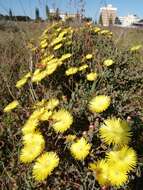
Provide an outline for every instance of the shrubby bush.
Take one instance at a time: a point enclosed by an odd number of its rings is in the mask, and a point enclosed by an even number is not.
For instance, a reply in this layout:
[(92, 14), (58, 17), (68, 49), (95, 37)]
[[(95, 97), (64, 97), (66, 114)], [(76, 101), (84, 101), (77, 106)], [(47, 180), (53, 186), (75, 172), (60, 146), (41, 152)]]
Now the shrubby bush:
[[(66, 25), (65, 23), (59, 22), (47, 27), (39, 40), (38, 44), (29, 43), (29, 47), (32, 53), (32, 58), (29, 73), (27, 73), (15, 84), (18, 89), (17, 99), (7, 106), (3, 111), (8, 112), (15, 108), (19, 107), (18, 113), (21, 121), (22, 146), (19, 156), (20, 161), (24, 163), (34, 162), (27, 169), (28, 173), (32, 171), (32, 175), (36, 179), (32, 182), (34, 187), (48, 187), (54, 189), (91, 189), (108, 188), (115, 189), (121, 187), (125, 189), (130, 187), (134, 189), (134, 182), (137, 177), (141, 176), (142, 162), (142, 135), (143, 131), (142, 124), (143, 119), (142, 114), (142, 103), (141, 95), (143, 91), (143, 72), (143, 68), (139, 51), (143, 47), (139, 46), (126, 50), (121, 50), (115, 45), (110, 31), (96, 27), (90, 24), (81, 25), (80, 27)], [(36, 184), (35, 180), (40, 182)], [(42, 183), (43, 179), (46, 182)]]

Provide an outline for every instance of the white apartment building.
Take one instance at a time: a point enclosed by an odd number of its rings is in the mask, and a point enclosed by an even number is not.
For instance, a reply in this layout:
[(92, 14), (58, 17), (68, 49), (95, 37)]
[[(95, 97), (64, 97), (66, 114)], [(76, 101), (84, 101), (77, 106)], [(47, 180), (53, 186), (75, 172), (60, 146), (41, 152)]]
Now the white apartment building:
[(102, 7), (101, 6), (100, 11), (102, 18), (103, 26), (109, 26), (110, 24), (110, 22), (111, 20), (113, 25), (115, 23), (115, 19), (117, 15), (117, 8), (114, 7), (110, 4), (109, 3), (106, 7)]
[(136, 23), (141, 19), (136, 15), (128, 14), (128, 15), (123, 17), (119, 17), (120, 20), (123, 27), (127, 27), (133, 25), (131, 24)]

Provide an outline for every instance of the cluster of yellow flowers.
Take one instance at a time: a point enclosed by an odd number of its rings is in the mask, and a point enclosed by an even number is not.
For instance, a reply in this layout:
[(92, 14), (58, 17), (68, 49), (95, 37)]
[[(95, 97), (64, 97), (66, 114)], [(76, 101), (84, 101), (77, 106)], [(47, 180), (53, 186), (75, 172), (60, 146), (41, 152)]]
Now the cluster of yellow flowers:
[[(104, 159), (99, 160), (93, 163), (89, 164), (90, 169), (95, 172), (96, 178), (98, 182), (101, 186), (111, 186), (109, 185), (120, 187), (118, 186), (124, 185), (127, 181), (129, 172), (134, 170), (136, 166), (137, 162), (137, 158), (136, 153), (133, 148), (129, 147), (128, 144), (130, 142), (132, 134), (131, 131), (129, 124), (125, 121), (118, 118), (113, 117), (105, 120), (103, 125), (99, 128), (99, 133), (101, 138), (105, 144), (109, 145), (113, 149), (106, 153), (106, 158)], [(107, 109), (109, 107), (110, 103), (111, 102), (110, 97), (101, 95), (95, 97), (90, 101), (89, 106), (89, 110), (93, 113), (100, 113)]]
[[(52, 98), (49, 100), (43, 99), (40, 101), (35, 103), (32, 108), (34, 110), (22, 128), (23, 137), (22, 138), (23, 146), (20, 155), (20, 161), (23, 163), (28, 163), (32, 162), (36, 159), (32, 170), (33, 176), (38, 182), (46, 179), (59, 164), (60, 160), (56, 152), (51, 151), (47, 152), (44, 152), (45, 148), (45, 140), (40, 129), (41, 122), (50, 121), (49, 125), (57, 134), (66, 132), (73, 124), (73, 116), (67, 109), (58, 109), (60, 101), (56, 98)], [(89, 168), (95, 173), (96, 179), (101, 186), (110, 186), (110, 185), (119, 187), (127, 182), (129, 172), (135, 169), (137, 162), (136, 152), (129, 145), (132, 135), (129, 124), (125, 121), (114, 117), (112, 117), (105, 120), (99, 129), (99, 135), (101, 139), (106, 145), (110, 147), (110, 151), (106, 152), (106, 157), (89, 164)], [(64, 29), (56, 24), (54, 24), (45, 30), (40, 39), (40, 56), (41, 54), (40, 62), (41, 68), (36, 68), (34, 72), (29, 72), (15, 84), (18, 89), (25, 85), (29, 79), (34, 83), (39, 82), (46, 77), (52, 74), (73, 56), (73, 54), (69, 52), (59, 56), (57, 56), (57, 52), (61, 50), (64, 45), (70, 45), (72, 42), (72, 37), (74, 29), (70, 27)], [(69, 149), (73, 157), (82, 162), (89, 154), (92, 149), (92, 145), (85, 136), (79, 138), (70, 134), (65, 137), (67, 143), (69, 143)], [(104, 95), (97, 95), (90, 100), (88, 106), (89, 111), (93, 113), (101, 113), (108, 109), (111, 103), (111, 97)], [(82, 65), (69, 67), (65, 72), (66, 76), (74, 75), (79, 72), (85, 71), (89, 67), (88, 62), (92, 61), (94, 56), (92, 53), (88, 53), (83, 57)], [(9, 112), (19, 106), (19, 103), (16, 99), (4, 108), (4, 112)], [(95, 81), (98, 77), (98, 73), (95, 71), (91, 71), (85, 75), (88, 81)], [(98, 34), (112, 36), (111, 32), (107, 30), (103, 30), (94, 26), (93, 31)], [(103, 65), (108, 67), (114, 64), (116, 62), (110, 58), (103, 61)], [(48, 34), (49, 30), (55, 28), (54, 33), (50, 34), (51, 38), (48, 38)], [(139, 47), (135, 47), (130, 51), (135, 51), (141, 48)]]

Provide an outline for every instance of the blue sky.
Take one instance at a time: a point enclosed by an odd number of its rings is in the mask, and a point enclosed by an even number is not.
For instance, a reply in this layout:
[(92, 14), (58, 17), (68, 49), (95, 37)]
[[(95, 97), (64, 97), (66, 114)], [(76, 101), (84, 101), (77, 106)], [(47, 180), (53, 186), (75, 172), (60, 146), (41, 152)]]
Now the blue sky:
[[(71, 0), (72, 2), (71, 6), (70, 4), (70, 0), (0, 0), (0, 13), (7, 14), (8, 14), (9, 8), (11, 8), (13, 13), (16, 15), (27, 15), (33, 18), (35, 17), (35, 7), (39, 7), (40, 11), (40, 15), (41, 17), (45, 17), (45, 4), (47, 3), (51, 9), (53, 7), (58, 7), (61, 9), (59, 10), (65, 11), (76, 12), (77, 8), (77, 4), (74, 2), (78, 2), (80, 0)], [(128, 14), (136, 14), (140, 17), (143, 18), (143, 0), (85, 0), (86, 4), (85, 5), (85, 10), (86, 16), (92, 17), (93, 19), (97, 19), (99, 14), (99, 11), (100, 7), (105, 5), (106, 4), (112, 4), (113, 6), (118, 8), (118, 16), (124, 16)]]

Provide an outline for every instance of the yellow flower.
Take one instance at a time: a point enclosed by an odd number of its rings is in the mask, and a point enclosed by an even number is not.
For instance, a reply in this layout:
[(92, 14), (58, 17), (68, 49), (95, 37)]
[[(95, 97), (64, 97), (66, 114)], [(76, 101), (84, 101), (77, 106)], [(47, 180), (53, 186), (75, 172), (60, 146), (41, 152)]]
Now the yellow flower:
[(103, 125), (101, 126), (99, 130), (101, 138), (103, 139), (106, 144), (111, 145), (109, 144), (125, 145), (129, 143), (130, 141), (131, 133), (130, 129), (131, 130), (127, 122), (118, 118), (118, 119), (113, 117), (113, 118), (105, 120)]
[(44, 147), (45, 143), (44, 139), (41, 133), (37, 131), (33, 133), (31, 133), (24, 135), (22, 139), (23, 139), (23, 144), (29, 146), (39, 146), (39, 145)]
[(21, 80), (17, 81), (16, 86), (18, 89), (24, 86), (28, 79), (26, 78), (22, 78)]
[(21, 88), (23, 86), (25, 86), (23, 85), (27, 82), (28, 78), (32, 77), (31, 76), (31, 73), (30, 72), (26, 74), (23, 78), (18, 81), (17, 80), (16, 86), (17, 88)]
[(42, 181), (46, 179), (50, 174), (51, 176), (52, 171), (59, 165), (59, 158), (57, 154), (53, 152), (46, 152), (37, 159), (33, 167), (33, 177), (38, 181)]
[(78, 140), (74, 143), (71, 145), (70, 150), (74, 158), (78, 160), (84, 160), (87, 156), (88, 155), (91, 148), (91, 145), (87, 142), (85, 138), (82, 137), (82, 138)]
[[(33, 75), (32, 80), (32, 82), (38, 82), (42, 80), (43, 79), (48, 75), (46, 71), (42, 71), (38, 73)], [(38, 72), (38, 71), (37, 70), (37, 72)]]
[(22, 128), (22, 133), (25, 135), (30, 133), (34, 133), (39, 124), (39, 120), (37, 119), (33, 119), (29, 118), (26, 122)]
[(93, 81), (97, 79), (97, 73), (96, 72), (92, 72), (88, 74), (87, 75), (87, 80), (89, 81)]
[(61, 42), (63, 39), (61, 36), (60, 38), (58, 37), (52, 41), (51, 46), (53, 46)]
[(95, 27), (94, 30), (95, 33), (97, 33), (101, 31), (102, 30), (98, 27)]
[(113, 168), (115, 167), (109, 169), (109, 177), (108, 175), (111, 185), (114, 186), (119, 187), (123, 185), (127, 182), (128, 178), (128, 177), (127, 173), (120, 170), (120, 168)]
[(63, 110), (60, 110), (54, 113), (51, 118), (53, 121), (54, 122), (52, 126), (57, 133), (60, 132), (62, 133), (66, 131), (66, 130), (70, 128), (70, 127), (73, 122), (73, 118), (71, 114), (67, 110), (61, 109)]
[(69, 53), (62, 55), (63, 56), (59, 59), (62, 61), (63, 61), (71, 57), (73, 55), (70, 53)]
[(13, 101), (4, 108), (4, 112), (9, 112), (14, 109), (19, 105), (19, 103), (16, 99), (15, 101)]
[(44, 110), (44, 112), (40, 117), (40, 121), (48, 121), (51, 115), (52, 115), (52, 111)]
[(110, 166), (111, 167), (116, 168), (118, 171), (119, 167), (123, 172), (129, 172), (134, 170), (136, 166), (137, 162), (137, 156), (135, 150), (127, 146), (125, 146), (119, 150), (111, 151), (108, 153), (107, 154), (107, 159)]
[(55, 55), (48, 55), (50, 56), (45, 55), (43, 59), (41, 60), (41, 64), (45, 66), (52, 60), (53, 60), (54, 56)]
[(107, 34), (111, 32), (108, 30), (103, 30), (99, 32), (101, 33), (100, 34), (106, 35)]
[(86, 57), (87, 61), (89, 59), (92, 59), (93, 55), (91, 54), (87, 54)]
[(92, 99), (89, 103), (89, 109), (92, 113), (96, 113), (94, 112), (99, 113), (100, 113), (106, 110), (109, 106), (111, 102), (111, 100), (109, 96), (101, 95), (97, 95), (99, 96), (96, 96), (93, 98)]
[(88, 65), (86, 64), (84, 64), (78, 68), (78, 71), (82, 71), (87, 69), (85, 68), (88, 68)]
[(45, 69), (46, 75), (50, 75), (53, 74), (54, 70), (55, 72), (58, 66), (59, 62), (54, 62), (50, 64), (47, 64), (46, 71)]
[(29, 163), (33, 161), (37, 156), (39, 156), (43, 150), (44, 149), (44, 145), (42, 144), (38, 144), (40, 145), (34, 145), (36, 146), (30, 145), (25, 145), (22, 149), (20, 155), (20, 161), (23, 163)]
[(45, 107), (47, 108), (45, 109), (51, 110), (55, 109), (59, 104), (59, 100), (56, 98), (51, 98), (47, 103)]
[(78, 72), (78, 68), (76, 67), (70, 67), (67, 71), (66, 69), (66, 74), (67, 76), (75, 74)]
[(95, 171), (95, 177), (98, 182), (101, 186), (102, 186), (106, 185), (105, 186), (110, 184), (109, 179), (109, 167), (105, 159), (101, 159), (103, 160), (98, 160), (97, 162), (91, 163), (90, 162), (89, 167), (94, 173)]
[(65, 29), (59, 34), (58, 38), (63, 38), (65, 34), (69, 33), (68, 32), (67, 29)]
[(40, 47), (42, 48), (40, 49), (45, 49), (48, 45), (48, 43), (46, 42), (41, 42)]
[(55, 46), (54, 45), (54, 50), (57, 50), (61, 48), (63, 44), (61, 43), (59, 44)]
[(32, 120), (36, 119), (40, 119), (41, 115), (44, 115), (42, 114), (46, 111), (45, 110), (42, 106), (42, 108), (37, 108), (31, 115), (29, 119), (33, 119)]
[(102, 63), (106, 66), (110, 66), (115, 62), (111, 59), (108, 59), (106, 60)]
[(134, 46), (129, 50), (133, 52), (136, 51), (140, 50), (142, 47), (142, 45), (138, 45)]

